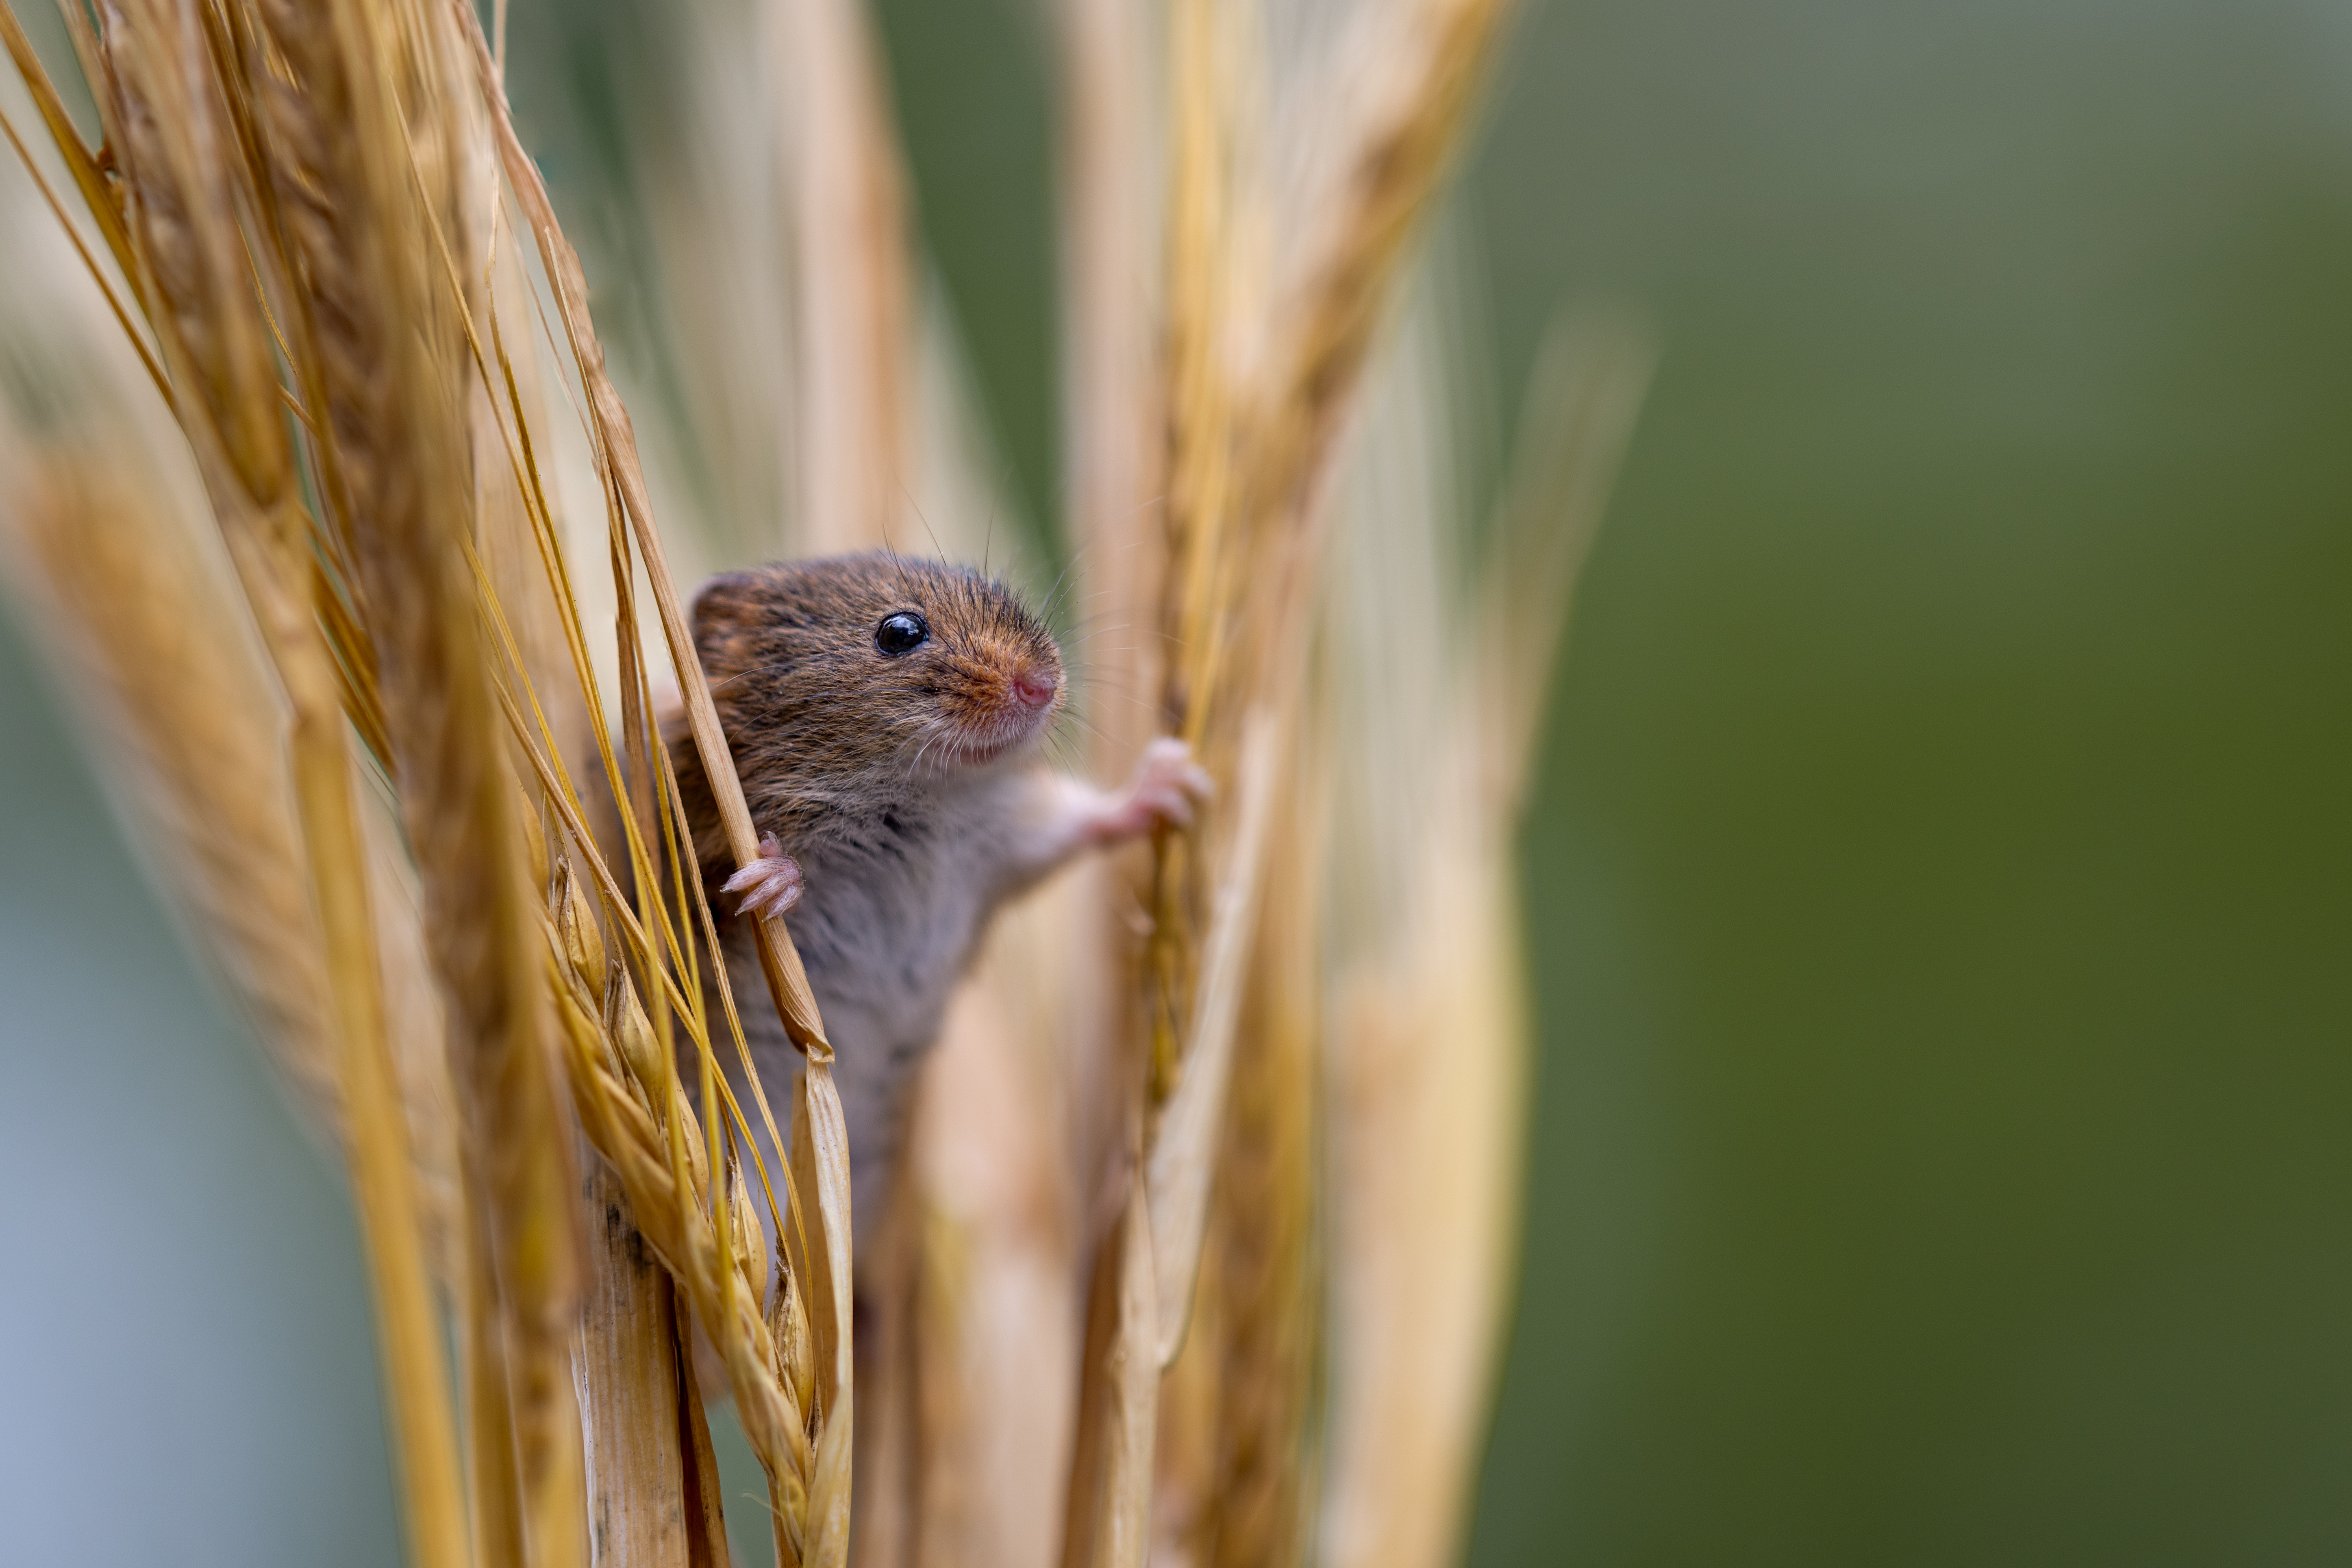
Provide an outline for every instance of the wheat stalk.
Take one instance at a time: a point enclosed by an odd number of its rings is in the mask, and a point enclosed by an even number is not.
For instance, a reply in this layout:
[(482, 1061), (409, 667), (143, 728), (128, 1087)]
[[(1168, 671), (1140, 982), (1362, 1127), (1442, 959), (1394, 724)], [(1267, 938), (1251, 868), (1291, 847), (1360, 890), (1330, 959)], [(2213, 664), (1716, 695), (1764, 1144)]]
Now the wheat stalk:
[[(1526, 400), (1525, 424), (1483, 561), (1457, 570), (1448, 390), (1465, 332), (1448, 303), (1449, 268), (1427, 268), (1351, 447), (1343, 486), (1357, 531), (1334, 578), (1325, 704), (1364, 767), (1334, 793), (1343, 842), (1364, 846), (1332, 879), (1328, 1272), (1331, 1283), (1328, 1477), (1319, 1512), (1320, 1558), (1334, 1568), (1424, 1568), (1457, 1554), (1511, 1279), (1528, 1060), (1512, 838), (1552, 650), (1649, 369), (1642, 334), (1612, 318), (1564, 315), (1546, 335)], [(1507, 650), (1499, 622), (1508, 616), (1519, 628)]]
[(1217, 1333), (1199, 1348), (1214, 1358), (1221, 1394), (1213, 1466), (1205, 1490), (1218, 1500), (1212, 1561), (1223, 1568), (1277, 1568), (1304, 1560), (1315, 1487), (1309, 1431), (1319, 1348), (1318, 1157), (1320, 1152), (1324, 906), (1330, 760), (1328, 724), (1313, 723), (1296, 741), (1288, 757), (1260, 923), (1260, 949), (1241, 1026), (1252, 1046), (1234, 1061), (1214, 1196), (1215, 1278)]
[(899, 165), (878, 61), (865, 7), (854, 0), (784, 0), (774, 6), (782, 137), (793, 210), (794, 329), (803, 354), (798, 396), (800, 474), (798, 518), (801, 547), (813, 554), (836, 553), (882, 543), (902, 510), (900, 487), (907, 464), (903, 411), (909, 305)]
[(789, 1273), (780, 1274), (774, 1301), (764, 1316), (760, 1306), (767, 1288), (761, 1226), (748, 1219), (748, 1196), (738, 1167), (727, 1167), (723, 1208), (706, 1208), (711, 1169), (704, 1133), (624, 971), (608, 965), (595, 923), (581, 908), (568, 868), (559, 860), (549, 947), (575, 1106), (590, 1141), (613, 1166), (646, 1241), (659, 1253), (720, 1352), (747, 1435), (771, 1476), (782, 1561), (820, 1562), (811, 1548), (809, 1510), (816, 1476), (806, 1427), (817, 1395), (814, 1352), (804, 1304)]

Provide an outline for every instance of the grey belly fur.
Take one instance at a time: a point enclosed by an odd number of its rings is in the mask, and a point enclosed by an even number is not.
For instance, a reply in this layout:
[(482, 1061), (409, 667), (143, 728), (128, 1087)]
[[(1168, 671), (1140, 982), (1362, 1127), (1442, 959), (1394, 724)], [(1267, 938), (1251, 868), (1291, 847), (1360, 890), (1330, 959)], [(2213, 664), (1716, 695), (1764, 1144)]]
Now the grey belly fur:
[[(786, 918), (835, 1052), (834, 1071), (850, 1140), (854, 1240), (865, 1251), (886, 1208), (903, 1147), (912, 1091), (922, 1059), (937, 1038), (947, 1003), (1007, 881), (1002, 826), (1016, 782), (985, 777), (949, 795), (897, 800), (885, 811), (848, 818), (821, 839), (782, 846), (803, 868), (802, 901)], [(786, 1037), (768, 995), (749, 928), (738, 922), (725, 939), (730, 974), (753, 1061), (782, 1135), (787, 1139), (803, 1060)], [(720, 1055), (749, 1118), (759, 1122), (730, 1044)], [(754, 1129), (772, 1177), (781, 1182), (782, 1162), (761, 1126)]]

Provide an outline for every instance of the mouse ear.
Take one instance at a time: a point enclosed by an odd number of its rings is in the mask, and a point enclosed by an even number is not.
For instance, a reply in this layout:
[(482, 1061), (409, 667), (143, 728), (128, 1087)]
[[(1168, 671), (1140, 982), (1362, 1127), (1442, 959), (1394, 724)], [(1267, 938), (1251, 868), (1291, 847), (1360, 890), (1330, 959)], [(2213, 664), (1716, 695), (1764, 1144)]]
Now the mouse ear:
[(739, 642), (754, 623), (760, 579), (754, 572), (733, 572), (718, 574), (705, 582), (696, 594), (691, 611), (691, 634), (698, 658), (707, 674), (733, 668), (742, 661)]
[(698, 588), (691, 608), (691, 619), (698, 635), (708, 626), (720, 626), (740, 619), (758, 581), (754, 574), (748, 572), (730, 572), (714, 574)]

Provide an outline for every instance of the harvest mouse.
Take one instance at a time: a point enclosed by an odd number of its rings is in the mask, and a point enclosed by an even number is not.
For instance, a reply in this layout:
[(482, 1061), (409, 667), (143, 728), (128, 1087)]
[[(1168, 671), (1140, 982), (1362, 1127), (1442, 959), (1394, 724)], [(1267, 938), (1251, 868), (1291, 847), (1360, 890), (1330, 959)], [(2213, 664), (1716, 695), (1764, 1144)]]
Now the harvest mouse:
[[(696, 644), (761, 841), (761, 858), (738, 871), (729, 855), (691, 737), (674, 728), (667, 742), (737, 996), (765, 999), (750, 920), (784, 914), (833, 1044), (851, 1152), (854, 1232), (863, 1245), (886, 1206), (916, 1068), (937, 1037), (947, 999), (997, 906), (1082, 851), (1187, 821), (1210, 784), (1179, 740), (1153, 742), (1125, 788), (1108, 793), (1050, 770), (1037, 744), (1066, 699), (1063, 659), (1054, 637), (1007, 588), (965, 568), (881, 552), (761, 567), (715, 577), (700, 590), (693, 612)], [(743, 1027), (763, 1085), (779, 1107), (802, 1064), (772, 1008), (744, 1005)]]

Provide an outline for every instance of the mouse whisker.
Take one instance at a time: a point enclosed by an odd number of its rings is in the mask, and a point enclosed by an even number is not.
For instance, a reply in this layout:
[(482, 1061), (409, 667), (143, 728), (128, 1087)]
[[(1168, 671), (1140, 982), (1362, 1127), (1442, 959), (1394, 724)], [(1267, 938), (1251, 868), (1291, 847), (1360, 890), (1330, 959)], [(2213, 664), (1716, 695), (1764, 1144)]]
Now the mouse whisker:
[[(1077, 633), (1082, 628), (1101, 629), (1097, 623), (1103, 622), (1118, 612), (1113, 610), (1107, 610), (1071, 624), (1071, 632)], [(1129, 624), (1123, 621), (1118, 624), (1122, 627)], [(1093, 631), (1089, 631), (1085, 635), (1093, 635)]]
[[(908, 506), (931, 539), (936, 552), (943, 560), (948, 554), (936, 531), (932, 526), (901, 472), (897, 471), (894, 465), (893, 477)], [(885, 531), (887, 541), (887, 522)]]
[[(1059, 596), (1067, 588), (1075, 591), (1078, 582), (1071, 576), (1098, 541), (1089, 539), (1081, 542), (1074, 548), (1045, 602), (1045, 614), (1049, 616)], [(1099, 595), (1104, 590), (1096, 590), (1096, 595)]]
[(714, 694), (738, 682), (754, 675), (789, 668), (793, 661), (788, 660), (777, 660), (746, 668), (721, 680), (711, 683), (709, 689)]

